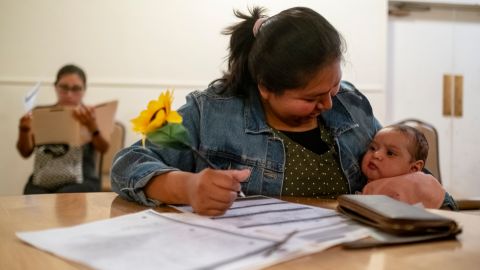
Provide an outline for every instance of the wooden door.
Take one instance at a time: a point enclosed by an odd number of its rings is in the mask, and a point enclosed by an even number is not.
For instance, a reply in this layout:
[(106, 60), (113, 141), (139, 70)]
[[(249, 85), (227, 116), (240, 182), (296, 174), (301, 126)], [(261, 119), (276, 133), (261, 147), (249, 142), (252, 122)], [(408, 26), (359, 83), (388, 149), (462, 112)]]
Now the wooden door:
[[(479, 144), (474, 138), (480, 135), (480, 11), (468, 11), (449, 8), (435, 8), (425, 12), (412, 12), (406, 17), (390, 17), (388, 32), (388, 91), (387, 116), (391, 122), (397, 122), (406, 118), (417, 118), (430, 123), (436, 127), (439, 133), (439, 149), (442, 180), (447, 190), (457, 196), (480, 196), (480, 179), (475, 173), (476, 167), (480, 165)], [(463, 111), (463, 116), (444, 115), (444, 78), (447, 74), (454, 81), (457, 74), (457, 84), (463, 79)], [(452, 98), (452, 114), (455, 109)], [(452, 91), (456, 88), (452, 85)]]
[(454, 11), (454, 48), (453, 67), (454, 73), (460, 76), (463, 82), (463, 89), (455, 89), (456, 91), (461, 90), (463, 94), (458, 94), (461, 100), (455, 102), (464, 106), (454, 108), (462, 115), (454, 116), (452, 123), (451, 180), (451, 189), (453, 193), (457, 193), (463, 196), (480, 196), (480, 9), (473, 11)]

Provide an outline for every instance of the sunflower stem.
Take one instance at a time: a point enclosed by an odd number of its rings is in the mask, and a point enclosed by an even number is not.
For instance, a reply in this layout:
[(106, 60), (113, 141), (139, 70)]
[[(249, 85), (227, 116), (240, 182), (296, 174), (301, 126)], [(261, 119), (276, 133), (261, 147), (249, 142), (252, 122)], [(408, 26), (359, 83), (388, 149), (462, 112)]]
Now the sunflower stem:
[(209, 160), (205, 157), (196, 149), (190, 145), (187, 145), (193, 152), (195, 154), (202, 160), (207, 163), (210, 168), (218, 170), (219, 168)]
[(188, 144), (180, 140), (178, 140), (172, 136), (168, 133), (160, 130), (161, 133), (165, 134), (172, 139), (177, 141), (188, 148), (199, 158), (206, 163), (207, 163), (208, 166), (213, 169), (219, 170), (220, 168), (218, 167), (205, 157), (195, 148)]

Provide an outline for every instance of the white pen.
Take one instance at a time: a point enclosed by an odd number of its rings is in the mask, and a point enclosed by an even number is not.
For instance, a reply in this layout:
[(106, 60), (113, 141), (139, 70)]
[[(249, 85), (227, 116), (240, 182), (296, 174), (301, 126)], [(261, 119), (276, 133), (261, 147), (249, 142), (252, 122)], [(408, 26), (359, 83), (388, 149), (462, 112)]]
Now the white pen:
[(241, 190), (237, 192), (238, 197), (245, 198), (246, 196), (243, 192), (242, 190)]

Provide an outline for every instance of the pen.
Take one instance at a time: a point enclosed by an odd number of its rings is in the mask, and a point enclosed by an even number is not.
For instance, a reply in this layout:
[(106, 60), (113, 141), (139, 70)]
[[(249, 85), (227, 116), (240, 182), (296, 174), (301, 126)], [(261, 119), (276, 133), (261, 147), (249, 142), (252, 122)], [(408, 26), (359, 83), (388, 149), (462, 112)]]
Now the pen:
[(241, 190), (237, 192), (237, 195), (242, 198), (245, 198), (246, 196), (243, 192), (242, 190)]
[[(197, 150), (191, 146), (189, 146), (192, 151), (196, 153), (198, 157), (208, 164), (209, 167), (216, 170), (220, 170), (220, 168), (218, 167), (205, 157)], [(241, 189), (237, 192), (237, 196), (243, 198), (247, 197), (246, 196)], [(231, 164), (230, 164), (228, 169), (230, 169)]]

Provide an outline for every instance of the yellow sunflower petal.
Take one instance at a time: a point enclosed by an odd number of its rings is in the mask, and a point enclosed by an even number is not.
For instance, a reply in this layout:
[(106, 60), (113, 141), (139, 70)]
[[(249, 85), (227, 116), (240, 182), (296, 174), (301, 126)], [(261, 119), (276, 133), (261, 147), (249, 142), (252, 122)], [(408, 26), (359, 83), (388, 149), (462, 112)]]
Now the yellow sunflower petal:
[(169, 113), (171, 109), (171, 105), (173, 101), (173, 92), (170, 92), (168, 89), (166, 92), (162, 94), (161, 98), (165, 109), (166, 109), (167, 113)]
[(131, 119), (131, 124), (132, 122), (133, 129), (135, 132), (139, 132), (143, 133), (144, 130), (146, 125), (145, 126), (145, 121), (144, 116), (143, 118), (141, 114), (140, 116), (136, 117), (138, 118)]
[(165, 111), (163, 110), (159, 110), (156, 114), (154, 119), (149, 122), (146, 128), (146, 131), (144, 132), (148, 133), (152, 132), (161, 127), (166, 123), (166, 118)]
[(178, 112), (174, 111), (170, 111), (166, 118), (167, 122), (172, 123), (182, 123), (182, 117)]
[(157, 101), (162, 109), (163, 108), (164, 108), (168, 106), (168, 94), (166, 93), (161, 93)]

